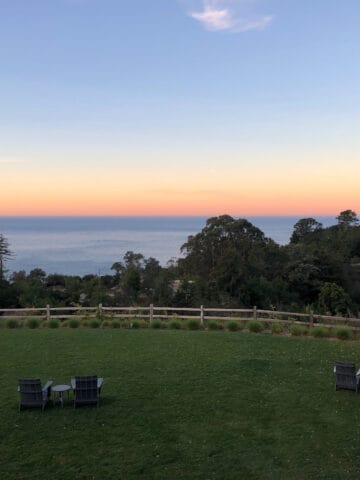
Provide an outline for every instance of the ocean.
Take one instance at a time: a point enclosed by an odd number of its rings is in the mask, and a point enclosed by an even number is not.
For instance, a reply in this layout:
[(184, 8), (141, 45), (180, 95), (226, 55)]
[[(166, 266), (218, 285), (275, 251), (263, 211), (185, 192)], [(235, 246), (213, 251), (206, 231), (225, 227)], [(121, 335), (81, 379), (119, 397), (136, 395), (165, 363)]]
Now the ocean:
[[(0, 217), (0, 231), (8, 240), (15, 257), (7, 262), (9, 272), (24, 270), (28, 272), (35, 268), (41, 268), (48, 273), (57, 273), (70, 275), (103, 274), (111, 273), (111, 267), (114, 262), (121, 261), (126, 251), (131, 250), (137, 253), (141, 253), (146, 257), (155, 257), (164, 267), (169, 260), (180, 257), (180, 248), (187, 240), (187, 236), (197, 234), (205, 225), (207, 217)], [(288, 243), (294, 225), (301, 217), (259, 217), (245, 217), (268, 236), (280, 244)], [(326, 227), (336, 223), (335, 217), (315, 217)]]

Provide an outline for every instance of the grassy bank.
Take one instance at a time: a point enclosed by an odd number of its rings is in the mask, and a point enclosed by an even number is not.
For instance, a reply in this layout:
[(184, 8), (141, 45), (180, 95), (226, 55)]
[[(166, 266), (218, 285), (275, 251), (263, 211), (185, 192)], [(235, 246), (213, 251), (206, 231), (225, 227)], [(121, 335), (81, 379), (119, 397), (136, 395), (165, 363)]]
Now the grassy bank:
[[(1, 388), (0, 393), (1, 450), (0, 475), (1, 479), (60, 478), (92, 479), (275, 479), (346, 479), (356, 478), (360, 472), (360, 445), (358, 435), (360, 396), (344, 391), (335, 392), (332, 365), (337, 358), (360, 362), (360, 345), (356, 343), (242, 333), (181, 331), (108, 329), (21, 329), (11, 330), (3, 329), (0, 333)], [(71, 403), (62, 408), (49, 406), (44, 414), (37, 410), (18, 412), (17, 378), (38, 376), (43, 380), (52, 379), (56, 383), (69, 383), (70, 377), (77, 374), (95, 373), (104, 377), (101, 408), (72, 409)]]

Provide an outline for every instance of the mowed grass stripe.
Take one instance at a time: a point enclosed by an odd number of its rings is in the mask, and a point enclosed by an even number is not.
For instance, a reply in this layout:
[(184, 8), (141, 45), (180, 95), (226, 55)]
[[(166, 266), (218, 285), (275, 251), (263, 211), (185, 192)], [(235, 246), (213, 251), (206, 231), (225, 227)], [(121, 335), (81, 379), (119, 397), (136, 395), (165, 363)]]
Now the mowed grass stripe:
[[(360, 396), (344, 391), (335, 392), (332, 369), (335, 359), (346, 359), (360, 363), (360, 347), (359, 343), (239, 333), (135, 330), (25, 330), (0, 331), (0, 396), (1, 446), (0, 479), (58, 478), (71, 477), (78, 479), (255, 479), (356, 478), (360, 471), (359, 413)], [(93, 374), (105, 377), (100, 409), (89, 407), (73, 410), (71, 402), (63, 409), (51, 406), (43, 413), (39, 410), (18, 412), (17, 379), (23, 377), (39, 377), (44, 381), (51, 378), (56, 383), (68, 383), (74, 374)]]

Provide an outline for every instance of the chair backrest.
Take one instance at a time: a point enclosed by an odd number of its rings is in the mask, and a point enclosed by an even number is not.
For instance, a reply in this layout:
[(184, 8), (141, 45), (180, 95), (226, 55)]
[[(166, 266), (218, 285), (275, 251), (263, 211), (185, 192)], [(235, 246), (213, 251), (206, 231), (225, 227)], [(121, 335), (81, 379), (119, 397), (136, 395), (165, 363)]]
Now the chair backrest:
[(97, 376), (75, 376), (75, 401), (78, 402), (98, 401), (99, 396), (97, 382)]
[(41, 406), (43, 403), (43, 396), (41, 384), (40, 379), (20, 379), (19, 382), (20, 404), (24, 406)]
[(357, 383), (356, 374), (356, 367), (354, 363), (350, 362), (335, 362), (336, 372), (336, 387), (338, 388), (356, 390), (356, 381)]

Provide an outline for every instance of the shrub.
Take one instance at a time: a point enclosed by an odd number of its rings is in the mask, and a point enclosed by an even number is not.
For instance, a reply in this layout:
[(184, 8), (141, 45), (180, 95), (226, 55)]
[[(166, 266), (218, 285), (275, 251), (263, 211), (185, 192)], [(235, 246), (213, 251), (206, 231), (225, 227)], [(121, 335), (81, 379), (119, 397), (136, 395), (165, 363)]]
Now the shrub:
[(353, 332), (348, 327), (344, 326), (339, 326), (341, 327), (336, 328), (335, 333), (336, 337), (341, 340), (348, 340), (352, 338), (353, 336)]
[(93, 320), (90, 320), (89, 324), (90, 328), (99, 328), (100, 326), (100, 321), (96, 319), (91, 319)]
[(261, 322), (255, 321), (252, 321), (248, 322), (247, 326), (250, 332), (256, 333), (260, 333), (263, 329), (263, 326)]
[(282, 325), (278, 323), (272, 323), (271, 326), (271, 333), (274, 334), (281, 334), (283, 330)]
[(119, 320), (114, 319), (114, 320), (111, 321), (111, 327), (114, 328), (120, 328), (120, 324)]
[(169, 323), (169, 328), (172, 329), (178, 330), (182, 328), (181, 322), (177, 320), (171, 320)]
[(80, 322), (82, 326), (87, 327), (88, 327), (89, 323), (89, 319), (87, 317), (83, 317), (85, 318), (82, 318)]
[(329, 331), (327, 328), (320, 326), (314, 326), (316, 327), (312, 328), (310, 332), (312, 336), (316, 337), (317, 338), (324, 338), (329, 336)]
[(71, 329), (72, 328), (78, 328), (80, 326), (80, 322), (77, 318), (73, 318), (68, 321), (68, 324)]
[(150, 325), (151, 328), (156, 329), (160, 329), (162, 327), (162, 323), (159, 319), (156, 319), (152, 320), (152, 321)]
[(139, 320), (133, 320), (131, 323), (131, 328), (136, 329), (142, 328), (141, 327), (141, 321)]
[(60, 323), (60, 325), (62, 328), (67, 328), (69, 325), (69, 321), (67, 320), (63, 321)]
[(218, 330), (224, 330), (225, 326), (223, 322), (219, 322), (218, 324), (217, 322), (217, 326)]
[(200, 322), (198, 320), (192, 319), (187, 322), (187, 328), (190, 330), (199, 330), (200, 328)]
[(210, 330), (218, 330), (219, 328), (219, 324), (215, 321), (211, 321), (207, 324), (207, 328)]
[(230, 331), (235, 331), (239, 330), (239, 326), (238, 322), (234, 321), (230, 321), (227, 325), (227, 329)]
[(60, 325), (58, 320), (56, 319), (50, 319), (47, 323), (48, 328), (54, 329), (59, 328), (59, 324)]
[(8, 319), (6, 322), (6, 327), (10, 329), (20, 328), (19, 327), (19, 322), (15, 319)]
[(299, 336), (306, 335), (308, 332), (306, 327), (302, 325), (294, 324), (293, 324), (289, 326), (289, 331), (292, 336)]
[(35, 329), (39, 327), (40, 323), (38, 319), (36, 318), (29, 318), (26, 323), (26, 326), (31, 329)]
[(103, 320), (101, 324), (101, 327), (104, 328), (109, 327), (111, 324), (112, 323), (108, 320)]

